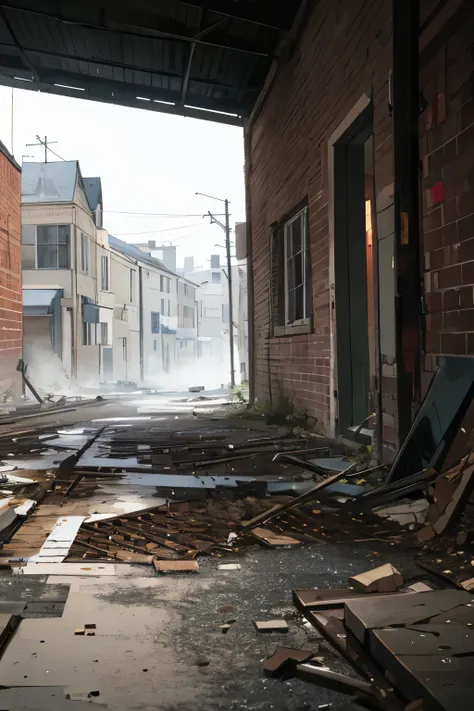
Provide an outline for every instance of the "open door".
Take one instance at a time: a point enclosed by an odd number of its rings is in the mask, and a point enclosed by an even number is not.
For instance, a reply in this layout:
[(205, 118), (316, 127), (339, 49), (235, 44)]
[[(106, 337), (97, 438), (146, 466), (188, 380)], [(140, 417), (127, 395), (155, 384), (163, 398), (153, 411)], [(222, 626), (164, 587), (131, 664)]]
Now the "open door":
[(376, 341), (373, 239), (374, 172), (372, 118), (368, 108), (334, 146), (334, 164), (335, 238), (334, 242), (337, 372), (338, 432), (346, 435), (364, 425), (370, 438), (371, 416), (375, 409), (377, 383), (376, 372)]

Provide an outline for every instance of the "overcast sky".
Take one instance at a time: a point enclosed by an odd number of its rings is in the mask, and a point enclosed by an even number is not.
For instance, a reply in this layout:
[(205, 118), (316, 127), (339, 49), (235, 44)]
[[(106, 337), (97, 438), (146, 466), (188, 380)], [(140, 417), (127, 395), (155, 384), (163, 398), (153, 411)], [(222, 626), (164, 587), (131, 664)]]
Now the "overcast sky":
[[(36, 143), (36, 134), (58, 142), (50, 147), (66, 160), (79, 160), (83, 177), (101, 176), (105, 211), (104, 225), (110, 233), (130, 242), (145, 242), (150, 239), (167, 243), (171, 241), (178, 246), (178, 265), (182, 265), (184, 255), (194, 255), (198, 263), (204, 265), (212, 252), (224, 255), (224, 250), (214, 247), (216, 243), (223, 244), (223, 231), (200, 217), (166, 218), (121, 214), (120, 212), (143, 213), (204, 214), (208, 209), (223, 213), (223, 204), (195, 196), (196, 191), (229, 199), (231, 203), (231, 225), (245, 219), (243, 134), (241, 129), (216, 123), (37, 92), (14, 89), (14, 155), (18, 162), (44, 159), (44, 148), (25, 147), (27, 143)], [(0, 139), (11, 151), (11, 88), (0, 87)], [(50, 153), (48, 160), (59, 160)]]

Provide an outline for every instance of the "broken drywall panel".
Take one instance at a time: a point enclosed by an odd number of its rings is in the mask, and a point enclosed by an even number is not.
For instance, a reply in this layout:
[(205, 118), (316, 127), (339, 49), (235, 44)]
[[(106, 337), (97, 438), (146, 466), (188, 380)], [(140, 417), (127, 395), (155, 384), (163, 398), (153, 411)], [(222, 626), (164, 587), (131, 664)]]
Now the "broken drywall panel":
[(60, 518), (54, 525), (50, 533), (37, 554), (29, 558), (29, 563), (62, 562), (67, 556), (81, 526), (84, 521), (85, 516), (66, 516)]
[(382, 518), (397, 522), (402, 526), (414, 524), (422, 524), (425, 522), (430, 505), (426, 499), (420, 499), (416, 501), (407, 500), (407, 501), (390, 506), (384, 506), (373, 509), (373, 513)]
[(356, 590), (369, 593), (376, 592), (394, 592), (403, 585), (403, 577), (399, 571), (391, 564), (386, 564), (372, 570), (364, 572), (349, 578), (349, 584), (353, 586)]
[(254, 622), (256, 628), (258, 632), (263, 633), (279, 632), (280, 633), (287, 633), (289, 629), (286, 620), (277, 620), (259, 621)]
[(25, 517), (28, 516), (31, 511), (36, 505), (37, 501), (30, 499), (25, 499), (21, 504), (15, 507), (15, 511), (16, 515)]

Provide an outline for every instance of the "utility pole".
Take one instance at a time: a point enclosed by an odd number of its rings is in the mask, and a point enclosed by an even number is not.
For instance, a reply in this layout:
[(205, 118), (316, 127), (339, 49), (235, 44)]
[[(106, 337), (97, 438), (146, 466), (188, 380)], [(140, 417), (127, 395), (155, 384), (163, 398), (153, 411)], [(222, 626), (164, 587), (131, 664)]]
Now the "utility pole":
[(227, 261), (228, 277), (229, 321), (229, 334), (230, 356), (230, 380), (231, 388), (235, 387), (234, 347), (233, 303), (232, 284), (230, 241), (229, 201), (226, 198), (225, 200), (197, 192), (196, 194), (223, 202), (225, 205), (225, 224), (223, 224), (208, 210), (208, 214), (211, 224), (216, 223), (224, 230)]
[(27, 147), (32, 147), (43, 146), (44, 148), (44, 162), (47, 163), (48, 153), (49, 147), (51, 144), (55, 144), (58, 142), (56, 141), (48, 141), (47, 136), (44, 137), (44, 140), (41, 139), (39, 135), (37, 135), (36, 138), (39, 142), (40, 143), (30, 144), (26, 144)]
[(229, 307), (229, 327), (230, 349), (231, 389), (235, 387), (234, 347), (233, 305), (232, 282), (231, 262), (230, 241), (229, 207), (229, 203), (227, 199), (225, 201), (225, 237), (228, 275)]

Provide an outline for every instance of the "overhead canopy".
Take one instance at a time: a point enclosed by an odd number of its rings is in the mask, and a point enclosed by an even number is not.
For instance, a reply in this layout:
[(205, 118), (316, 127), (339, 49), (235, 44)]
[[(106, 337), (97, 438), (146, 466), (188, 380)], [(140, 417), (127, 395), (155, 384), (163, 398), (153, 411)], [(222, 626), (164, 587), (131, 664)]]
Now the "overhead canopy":
[(11, 0), (0, 4), (0, 83), (27, 89), (38, 90), (164, 112), (210, 119), (239, 125), (249, 114), (263, 86), (280, 40), (291, 28), (302, 1), (248, 0), (121, 0), (63, 0), (60, 4), (43, 0)]
[(83, 322), (95, 324), (100, 323), (100, 308), (98, 305), (90, 303), (83, 303)]
[(56, 296), (62, 295), (62, 290), (58, 289), (23, 289), (23, 315), (26, 316), (51, 315), (53, 312), (53, 302)]

